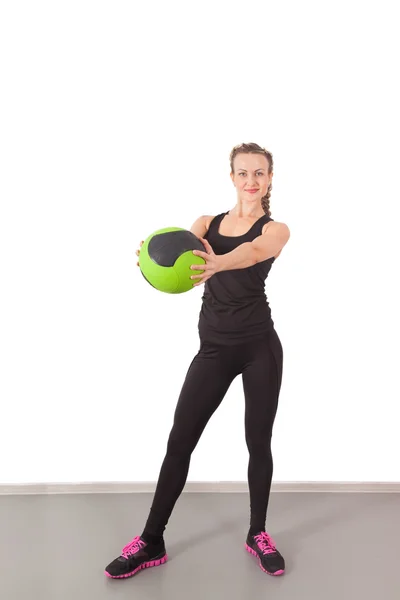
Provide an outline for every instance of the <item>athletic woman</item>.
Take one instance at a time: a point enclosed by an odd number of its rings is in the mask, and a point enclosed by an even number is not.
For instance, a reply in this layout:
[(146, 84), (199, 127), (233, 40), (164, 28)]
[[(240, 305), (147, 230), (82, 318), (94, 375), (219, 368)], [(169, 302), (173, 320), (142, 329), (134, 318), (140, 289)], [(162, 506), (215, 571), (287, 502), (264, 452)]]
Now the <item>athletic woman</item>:
[(143, 568), (160, 565), (168, 561), (163, 534), (173, 509), (186, 483), (191, 456), (210, 418), (220, 405), (232, 382), (238, 375), (242, 376), (245, 404), (245, 436), (249, 454), (248, 479), (250, 502), (250, 525), (245, 545), (246, 549), (258, 559), (260, 567), (270, 575), (282, 575), (285, 569), (284, 559), (266, 529), (266, 520), (273, 470), (271, 439), (282, 379), (283, 353), (281, 342), (275, 329), (265, 291), (265, 281), (273, 264), (288, 241), (290, 234), (288, 226), (271, 218), (270, 205), (273, 171), (272, 154), (256, 144), (243, 144), (233, 149), (230, 156), (231, 178), (237, 192), (237, 203), (231, 210), (214, 216), (202, 216), (195, 221), (191, 230), (204, 244), (205, 252), (193, 251), (206, 260), (202, 275), (192, 275), (193, 285), (205, 285), (198, 325), (200, 347), (189, 368), (177, 403), (172, 427), (149, 515), (142, 534), (134, 538), (106, 568), (106, 575), (113, 578), (128, 578)]

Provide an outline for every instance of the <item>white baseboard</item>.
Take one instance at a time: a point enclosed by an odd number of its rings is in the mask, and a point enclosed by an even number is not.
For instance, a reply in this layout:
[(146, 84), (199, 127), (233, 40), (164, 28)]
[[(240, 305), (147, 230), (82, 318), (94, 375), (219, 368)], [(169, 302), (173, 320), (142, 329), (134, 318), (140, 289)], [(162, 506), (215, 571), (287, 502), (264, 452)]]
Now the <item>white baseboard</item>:
[[(156, 482), (83, 482), (81, 483), (56, 483), (0, 484), (0, 495), (86, 494), (92, 494), (151, 493), (155, 492)], [(312, 493), (316, 492), (365, 493), (400, 493), (400, 482), (273, 482), (271, 492), (299, 492)], [(248, 493), (247, 481), (232, 482), (224, 481), (222, 482), (187, 482), (183, 493)]]

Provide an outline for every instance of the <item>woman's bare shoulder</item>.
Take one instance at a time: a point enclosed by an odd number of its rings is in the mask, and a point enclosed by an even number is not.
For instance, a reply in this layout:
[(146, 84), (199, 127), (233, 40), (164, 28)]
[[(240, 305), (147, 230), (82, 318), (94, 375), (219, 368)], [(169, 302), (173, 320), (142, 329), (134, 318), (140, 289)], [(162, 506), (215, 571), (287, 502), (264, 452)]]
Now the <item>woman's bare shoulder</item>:
[[(280, 228), (288, 232), (288, 233), (290, 237), (290, 232), (289, 228), (286, 223), (282, 223), (274, 221), (271, 220), (265, 224), (264, 225), (262, 229), (262, 235), (266, 233), (266, 232), (271, 226), (276, 228)], [(283, 248), (273, 257), (277, 259), (281, 253)]]
[(196, 220), (191, 227), (190, 230), (193, 233), (198, 237), (204, 237), (208, 230), (210, 226), (211, 221), (213, 220), (214, 216), (210, 215), (203, 215), (196, 219)]

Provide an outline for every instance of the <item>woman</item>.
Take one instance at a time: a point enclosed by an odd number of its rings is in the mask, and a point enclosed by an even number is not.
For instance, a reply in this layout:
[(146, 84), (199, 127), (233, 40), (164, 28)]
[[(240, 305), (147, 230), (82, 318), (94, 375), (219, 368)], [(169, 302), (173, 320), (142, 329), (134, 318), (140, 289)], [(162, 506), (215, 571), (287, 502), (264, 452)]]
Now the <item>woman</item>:
[(265, 526), (273, 469), (271, 450), (272, 429), (277, 409), (282, 377), (283, 353), (279, 338), (275, 330), (264, 288), (267, 275), (291, 235), (286, 224), (275, 222), (270, 216), (270, 199), (273, 171), (273, 159), (271, 154), (256, 144), (243, 144), (233, 149), (230, 156), (231, 178), (237, 192), (237, 205), (231, 210), (213, 217), (201, 216), (190, 229), (204, 244), (205, 252), (193, 251), (206, 260), (203, 273), (192, 277), (195, 286), (205, 283), (199, 322), (200, 349), (190, 365), (179, 398), (151, 509), (142, 535), (136, 537), (123, 549), (122, 554), (107, 566), (106, 575), (113, 578), (130, 577), (143, 568), (164, 563), (167, 559), (163, 534), (173, 509), (186, 483), (191, 455), (208, 421), (220, 404), (235, 377), (242, 374), (245, 402), (245, 435), (249, 452), (248, 479), (250, 498), (250, 527), (245, 545), (247, 550), (258, 558), (260, 567), (270, 575), (284, 574), (285, 563), (272, 538), (265, 530)]

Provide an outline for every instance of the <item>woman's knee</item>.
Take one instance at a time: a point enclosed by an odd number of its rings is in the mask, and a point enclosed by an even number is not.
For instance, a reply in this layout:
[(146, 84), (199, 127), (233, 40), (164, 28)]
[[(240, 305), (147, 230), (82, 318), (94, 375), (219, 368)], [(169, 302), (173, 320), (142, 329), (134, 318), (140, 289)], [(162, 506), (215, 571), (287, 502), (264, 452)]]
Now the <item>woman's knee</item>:
[(249, 453), (252, 456), (258, 456), (267, 457), (271, 455), (271, 435), (267, 435), (259, 438), (257, 438), (250, 436), (246, 436), (246, 442)]
[(170, 434), (167, 445), (167, 453), (169, 456), (173, 456), (190, 457), (196, 445), (198, 440), (186, 432), (178, 432), (173, 429)]

